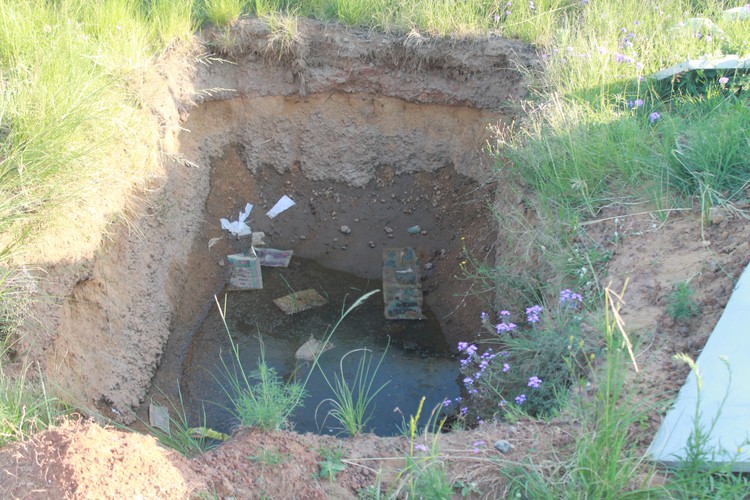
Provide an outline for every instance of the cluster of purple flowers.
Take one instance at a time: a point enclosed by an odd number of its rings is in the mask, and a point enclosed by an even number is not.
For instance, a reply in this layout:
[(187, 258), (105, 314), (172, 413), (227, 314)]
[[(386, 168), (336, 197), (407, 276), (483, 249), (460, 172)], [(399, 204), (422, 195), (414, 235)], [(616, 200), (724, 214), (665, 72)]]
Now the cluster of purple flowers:
[(652, 126), (656, 121), (657, 121), (660, 119), (661, 115), (657, 112), (652, 112), (649, 116), (649, 121)]
[(539, 388), (543, 381), (539, 378), (537, 376), (533, 376), (529, 378), (527, 386), (535, 389)]
[(463, 380), (464, 386), (470, 394), (475, 394), (478, 392), (474, 385), (475, 381), (480, 379), (492, 361), (497, 355), (490, 348), (479, 356), (477, 356), (477, 345), (464, 342), (458, 342), (458, 348), (459, 352), (463, 352), (466, 356), (460, 362), (462, 370), (464, 370), (475, 362), (478, 362), (478, 369), (472, 376), (466, 376)]
[(644, 100), (640, 99), (636, 99), (635, 101), (631, 100), (627, 101), (627, 107), (630, 109), (637, 109), (644, 106)]
[(539, 314), (542, 312), (543, 308), (539, 305), (535, 305), (526, 309), (527, 321), (530, 323), (538, 323), (540, 320)]
[(560, 304), (562, 305), (579, 303), (583, 302), (583, 298), (580, 294), (573, 292), (569, 289), (565, 289), (560, 292)]
[(625, 63), (630, 64), (635, 62), (635, 61), (632, 57), (622, 54), (618, 52), (614, 52), (613, 56), (615, 60), (618, 64)]

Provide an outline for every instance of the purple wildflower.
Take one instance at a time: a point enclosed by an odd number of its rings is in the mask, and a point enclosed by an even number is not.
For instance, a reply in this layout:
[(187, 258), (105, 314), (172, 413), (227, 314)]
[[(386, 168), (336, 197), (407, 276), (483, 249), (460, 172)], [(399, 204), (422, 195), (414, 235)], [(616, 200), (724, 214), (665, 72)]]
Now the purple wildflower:
[(452, 404), (452, 400), (448, 399), (443, 402), (443, 407), (447, 407), (451, 405)]
[(510, 312), (506, 310), (501, 310), (499, 314), (504, 317), (508, 317), (512, 314)]
[(538, 305), (535, 305), (529, 308), (526, 308), (527, 319), (529, 323), (536, 323), (540, 321), (539, 314), (542, 310), (542, 307)]
[(465, 416), (466, 415), (468, 411), (468, 407), (462, 407), (460, 410), (460, 414), (461, 416)]
[(533, 376), (529, 378), (527, 386), (536, 389), (541, 385), (543, 381), (539, 378), (537, 376)]
[(466, 342), (459, 342), (458, 345), (458, 350), (459, 352), (463, 351), (468, 347), (468, 343)]
[(496, 331), (498, 335), (502, 333), (510, 332), (510, 331), (514, 330), (517, 326), (517, 325), (511, 322), (507, 323), (503, 322), (496, 325)]
[(652, 112), (649, 116), (649, 121), (652, 126), (656, 121), (657, 121), (660, 119), (661, 115), (657, 112)]
[[(583, 298), (580, 294), (573, 292), (569, 289), (565, 289), (560, 292), (560, 304), (562, 305), (570, 303), (579, 302), (579, 303), (583, 301)], [(643, 101), (639, 99), (635, 101), (634, 106), (637, 107), (643, 106)]]
[(521, 394), (515, 398), (515, 402), (519, 405), (522, 405), (526, 400), (526, 396), (525, 394)]
[(425, 445), (421, 444), (416, 444), (415, 443), (414, 448), (421, 451), (427, 451), (427, 447)]
[(718, 80), (722, 87), (726, 85), (729, 81), (729, 78), (727, 77), (722, 77)]
[[(472, 444), (474, 454), (475, 453), (479, 453), (480, 451), (480, 447), (485, 445), (485, 441), (481, 440), (477, 441)], [(478, 417), (478, 421), (484, 423), (479, 419)]]
[(505, 363), (504, 362), (502, 371), (504, 372), (508, 372), (510, 369), (510, 365), (507, 363)]

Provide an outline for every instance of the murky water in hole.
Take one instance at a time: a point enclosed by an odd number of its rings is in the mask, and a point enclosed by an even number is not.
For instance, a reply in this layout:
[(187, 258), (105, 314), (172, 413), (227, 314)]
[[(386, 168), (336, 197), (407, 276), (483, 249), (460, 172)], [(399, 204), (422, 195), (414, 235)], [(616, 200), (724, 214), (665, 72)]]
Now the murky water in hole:
[[(319, 340), (336, 323), (343, 309), (369, 290), (380, 288), (382, 283), (324, 268), (311, 261), (295, 258), (287, 269), (263, 268), (264, 291), (232, 292), (226, 295), (227, 319), (232, 338), (239, 346), (241, 360), (247, 373), (255, 369), (260, 353), (258, 335), (262, 336), (266, 349), (266, 361), (286, 378), (295, 373), (303, 380), (310, 370), (310, 363), (295, 360), (295, 351), (313, 335)], [(374, 367), (382, 354), (387, 353), (372, 386), (376, 388), (388, 381), (388, 385), (375, 397), (369, 431), (382, 435), (398, 434), (403, 422), (416, 412), (420, 399), (425, 396), (425, 408), (430, 409), (446, 398), (454, 399), (459, 393), (457, 362), (449, 356), (449, 350), (434, 316), (428, 309), (424, 311), (428, 319), (423, 321), (388, 321), (384, 319), (381, 294), (376, 294), (346, 318), (333, 335), (334, 348), (324, 353), (320, 361), (330, 380), (339, 369), (339, 361), (348, 351), (365, 347), (372, 350)], [(221, 358), (231, 367), (233, 361), (228, 336), (215, 307), (194, 335), (181, 383), (192, 422), (197, 423), (204, 410), (208, 426), (227, 433), (237, 424), (228, 409), (232, 405), (222, 387), (225, 382)], [(333, 394), (317, 370), (308, 381), (305, 404), (292, 415), (295, 430), (338, 434), (339, 424), (326, 416), (329, 406), (320, 406), (315, 414), (319, 403)], [(287, 316), (273, 303), (272, 299), (312, 287), (329, 301), (325, 306)], [(359, 354), (348, 357), (344, 367), (347, 380), (353, 380)]]

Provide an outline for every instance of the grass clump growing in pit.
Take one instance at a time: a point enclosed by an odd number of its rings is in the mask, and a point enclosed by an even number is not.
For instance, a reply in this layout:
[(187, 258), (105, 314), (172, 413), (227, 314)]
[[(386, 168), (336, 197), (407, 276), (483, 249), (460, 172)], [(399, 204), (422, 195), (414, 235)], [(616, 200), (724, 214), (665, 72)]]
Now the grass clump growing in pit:
[(224, 388), (232, 403), (232, 412), (241, 426), (250, 427), (256, 427), (269, 431), (287, 428), (289, 424), (288, 418), (299, 405), (305, 393), (304, 385), (297, 382), (284, 382), (274, 368), (269, 366), (265, 359), (265, 346), (260, 338), (261, 353), (256, 369), (248, 373), (242, 365), (240, 358), (238, 346), (231, 339), (231, 335), (226, 324), (225, 311), (220, 309), (220, 313), (231, 342), (233, 363), (231, 367), (222, 360), (225, 376), (228, 386)]
[[(388, 385), (387, 381), (375, 389), (374, 385), (376, 376), (387, 352), (386, 348), (376, 365), (372, 367), (373, 356), (369, 349), (364, 348), (351, 351), (342, 356), (339, 363), (339, 372), (334, 374), (332, 382), (321, 368), (320, 372), (326, 383), (334, 394), (334, 396), (321, 402), (318, 408), (329, 405), (333, 407), (325, 413), (325, 418), (331, 417), (339, 423), (342, 429), (346, 431), (350, 436), (356, 436), (364, 432), (367, 424), (371, 417), (373, 399)], [(357, 353), (361, 354), (353, 377), (348, 377), (344, 367), (345, 362), (348, 357)]]
[[(303, 381), (284, 381), (278, 374), (275, 369), (267, 364), (264, 353), (264, 348), (261, 338), (261, 355), (255, 370), (248, 373), (242, 365), (238, 346), (232, 340), (226, 320), (226, 305), (223, 309), (215, 297), (220, 315), (232, 347), (232, 367), (223, 360), (224, 373), (228, 386), (223, 388), (232, 402), (233, 408), (230, 409), (242, 426), (256, 426), (265, 430), (277, 430), (289, 427), (289, 417), (303, 402), (306, 387), (310, 377), (318, 366), (318, 359), (338, 327), (347, 316), (367, 299), (380, 290), (373, 290), (363, 295), (348, 308), (343, 310), (337, 322), (325, 337), (312, 362), (311, 368)], [(342, 417), (346, 417), (346, 411), (342, 411)], [(354, 401), (355, 408), (361, 403)], [(343, 387), (348, 387), (345, 381)], [(366, 379), (361, 380), (366, 383)]]

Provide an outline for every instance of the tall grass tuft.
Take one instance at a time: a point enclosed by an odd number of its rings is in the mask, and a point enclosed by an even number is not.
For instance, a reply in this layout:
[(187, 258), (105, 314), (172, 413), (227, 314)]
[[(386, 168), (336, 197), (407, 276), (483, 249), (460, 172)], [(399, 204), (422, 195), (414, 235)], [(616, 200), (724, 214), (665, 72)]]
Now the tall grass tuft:
[(244, 0), (204, 0), (203, 4), (202, 13), (203, 18), (210, 23), (217, 26), (228, 26), (237, 21), (242, 14), (246, 3)]
[[(55, 423), (56, 419), (64, 414), (64, 410), (57, 400), (48, 394), (46, 386), (40, 381), (33, 381), (28, 373), (29, 365), (24, 368), (21, 373), (11, 376), (4, 370), (0, 361), (0, 447), (12, 441), (22, 440), (35, 433)], [(0, 352), (1, 357), (5, 352)]]
[(232, 366), (228, 365), (226, 361), (221, 361), (228, 386), (221, 385), (233, 404), (232, 412), (242, 426), (251, 427), (255, 426), (267, 431), (285, 429), (289, 424), (289, 416), (301, 403), (305, 393), (305, 386), (297, 382), (284, 382), (273, 367), (269, 366), (265, 359), (265, 347), (260, 337), (260, 357), (255, 371), (247, 372), (242, 365), (238, 346), (231, 338), (231, 333), (226, 322), (226, 310), (219, 307), (220, 314), (230, 341), (232, 352)]
[[(386, 355), (387, 349), (383, 352), (376, 366), (372, 368), (373, 355), (369, 349), (362, 348), (350, 351), (343, 355), (339, 363), (339, 373), (335, 373), (332, 382), (319, 365), (320, 372), (327, 384), (334, 394), (332, 398), (324, 400), (317, 406), (319, 408), (328, 404), (333, 407), (326, 412), (326, 418), (330, 416), (339, 423), (344, 430), (351, 436), (356, 436), (364, 432), (365, 428), (371, 417), (373, 400), (387, 386), (389, 380), (374, 389), (375, 378)], [(347, 377), (344, 367), (344, 363), (347, 357), (360, 352), (360, 356), (353, 379)]]

